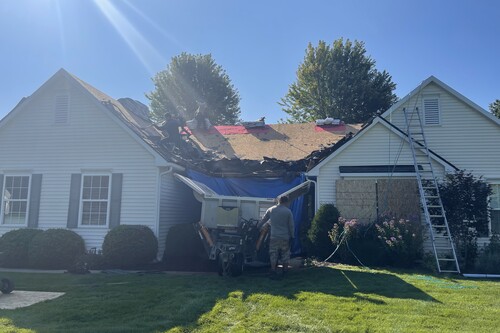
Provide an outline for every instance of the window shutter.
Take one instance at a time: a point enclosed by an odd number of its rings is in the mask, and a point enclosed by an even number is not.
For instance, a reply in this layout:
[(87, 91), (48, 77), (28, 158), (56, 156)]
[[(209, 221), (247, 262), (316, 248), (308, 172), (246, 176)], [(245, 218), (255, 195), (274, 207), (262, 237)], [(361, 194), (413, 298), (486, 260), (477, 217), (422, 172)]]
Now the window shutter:
[(437, 98), (427, 98), (429, 99), (424, 99), (424, 114), (425, 124), (428, 125), (438, 125), (440, 124), (440, 120), (439, 99)]
[(31, 185), (30, 194), (28, 224), (28, 228), (38, 228), (38, 222), (39, 214), (41, 190), (42, 178), (42, 174), (33, 174), (31, 177)]
[(123, 173), (113, 173), (111, 179), (111, 190), (110, 205), (109, 228), (114, 228), (120, 224), (121, 205), (122, 193), (122, 187)]
[[(2, 174), (0, 174), (0, 214), (2, 213), (3, 209), (3, 196), (4, 198), (3, 189), (4, 175)], [(2, 217), (0, 215), (0, 221), (2, 221)]]
[(68, 214), (67, 225), (68, 228), (78, 228), (79, 212), (80, 195), (81, 183), (81, 174), (72, 174), (71, 177), (70, 195), (69, 202)]

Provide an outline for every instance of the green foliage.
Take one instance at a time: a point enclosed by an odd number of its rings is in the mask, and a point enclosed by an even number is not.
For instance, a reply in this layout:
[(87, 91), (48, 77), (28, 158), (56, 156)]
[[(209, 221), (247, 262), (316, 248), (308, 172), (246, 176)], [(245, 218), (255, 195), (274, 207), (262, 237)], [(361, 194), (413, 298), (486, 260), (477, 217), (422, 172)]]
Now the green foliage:
[(120, 225), (109, 231), (105, 237), (102, 250), (106, 263), (112, 267), (125, 268), (136, 268), (149, 263), (155, 259), (157, 253), (158, 247), (157, 239), (151, 229), (145, 226), (137, 225)]
[(291, 84), (286, 95), (279, 103), (290, 117), (288, 122), (308, 122), (329, 117), (335, 117), (349, 123), (365, 122), (378, 111), (385, 111), (398, 99), (393, 92), (396, 86), (392, 81), (392, 77), (385, 71), (379, 72), (375, 67), (375, 61), (366, 55), (366, 51), (363, 42), (346, 40), (341, 38), (333, 42), (332, 46), (327, 45), (324, 41), (319, 41), (317, 48), (309, 43), (304, 60), (297, 70), (297, 79), (295, 83)]
[(373, 224), (367, 224), (359, 223), (355, 220), (347, 220), (341, 217), (329, 232), (329, 236), (336, 249), (333, 259), (337, 262), (356, 265), (373, 265), (380, 266), (384, 265), (382, 256), (383, 252), (381, 247), (375, 236)]
[(166, 113), (186, 119), (193, 119), (198, 108), (198, 103), (206, 103), (206, 115), (212, 124), (233, 124), (238, 121), (240, 113), (239, 103), (240, 99), (239, 94), (232, 84), (230, 78), (222, 67), (216, 63), (210, 54), (204, 55), (194, 55), (186, 53), (182, 53), (173, 57), (166, 69), (157, 73), (153, 79), (155, 89), (145, 96), (150, 100), (151, 118), (156, 121), (163, 120)]
[(386, 257), (387, 263), (392, 266), (399, 267), (413, 267), (417, 260), (421, 260), (423, 256), (423, 231), (422, 224), (418, 221), (413, 221), (401, 219), (386, 219), (384, 221), (375, 225), (378, 234), (378, 238), (382, 244)]
[(488, 197), (491, 193), (491, 187), (480, 177), (478, 178), (462, 169), (452, 174), (447, 174), (443, 182), (438, 184), (443, 204), (452, 236), (456, 245), (460, 265), (463, 269), (468, 270), (473, 269), (475, 260), (477, 256), (477, 234), (488, 234)]
[(340, 214), (333, 204), (326, 204), (320, 206), (311, 223), (311, 226), (308, 232), (307, 237), (309, 243), (308, 254), (323, 259), (329, 256), (333, 252), (334, 248), (328, 233), (339, 219)]
[(492, 112), (496, 117), (500, 118), (500, 99), (496, 99), (494, 102), (489, 105), (490, 112)]
[(17, 268), (27, 268), (29, 265), (28, 253), (30, 244), (33, 238), (44, 231), (37, 229), (28, 229), (24, 228), (20, 229), (12, 230), (2, 235), (0, 239), (0, 247), (1, 259), (0, 263), (2, 267)]
[(480, 252), (477, 262), (475, 273), (494, 274), (500, 274), (500, 235), (494, 234), (490, 239), (490, 243), (486, 246), (484, 250)]
[(34, 236), (29, 247), (29, 264), (31, 267), (43, 269), (66, 269), (72, 266), (77, 258), (85, 252), (84, 240), (80, 236), (71, 230), (63, 229), (49, 229)]

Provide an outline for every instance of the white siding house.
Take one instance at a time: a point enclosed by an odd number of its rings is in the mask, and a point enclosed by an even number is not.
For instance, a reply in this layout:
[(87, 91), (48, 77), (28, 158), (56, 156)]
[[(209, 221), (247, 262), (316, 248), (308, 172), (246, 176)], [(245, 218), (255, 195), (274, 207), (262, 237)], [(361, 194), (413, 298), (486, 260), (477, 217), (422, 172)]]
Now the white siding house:
[(459, 169), (464, 169), (478, 177), (481, 176), (492, 185), (494, 192), (491, 205), (493, 210), (491, 230), (500, 232), (500, 147), (500, 121), (490, 113), (481, 108), (436, 78), (431, 76), (409, 94), (380, 116), (375, 119), (349, 141), (307, 173), (307, 175), (317, 177), (317, 206), (326, 203), (337, 203), (336, 192), (336, 182), (343, 179), (378, 179), (392, 177), (415, 178), (413, 173), (400, 174), (396, 172), (370, 173), (367, 167), (364, 173), (349, 174), (341, 173), (342, 166), (390, 166), (413, 165), (410, 148), (407, 142), (406, 126), (403, 109), (418, 109), (424, 122), (424, 131), (438, 177), (443, 177), (444, 173)]
[[(158, 238), (160, 246), (159, 256), (164, 248), (166, 229), (164, 221), (171, 219), (168, 212), (159, 207), (182, 207), (186, 199), (186, 195), (177, 195), (178, 187), (172, 186), (172, 169), (181, 170), (175, 165), (170, 163), (138, 134), (137, 122), (133, 122), (134, 116), (118, 102), (103, 94), (67, 72), (61, 69), (34, 93), (20, 102), (0, 123), (0, 208), (0, 234), (16, 228), (30, 227), (43, 229), (54, 228), (69, 228), (83, 237), (87, 248), (101, 248), (104, 237), (111, 228), (119, 224), (136, 224), (148, 226)], [(183, 223), (183, 216), (173, 212), (176, 223)]]

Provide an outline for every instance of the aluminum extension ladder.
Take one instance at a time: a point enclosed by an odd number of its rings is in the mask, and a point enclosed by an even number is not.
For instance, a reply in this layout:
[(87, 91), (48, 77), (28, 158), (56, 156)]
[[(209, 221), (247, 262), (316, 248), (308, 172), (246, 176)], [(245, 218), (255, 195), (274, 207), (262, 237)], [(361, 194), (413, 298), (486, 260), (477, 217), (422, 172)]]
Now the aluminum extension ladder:
[(427, 143), (424, 133), (424, 129), (418, 106), (409, 112), (405, 107), (403, 110), (405, 117), (409, 144), (411, 149), (419, 191), (421, 205), (424, 215), (426, 223), (429, 229), (429, 233), (438, 270), (441, 273), (460, 273), (460, 270), (454, 245), (439, 191), (438, 186), (433, 168)]

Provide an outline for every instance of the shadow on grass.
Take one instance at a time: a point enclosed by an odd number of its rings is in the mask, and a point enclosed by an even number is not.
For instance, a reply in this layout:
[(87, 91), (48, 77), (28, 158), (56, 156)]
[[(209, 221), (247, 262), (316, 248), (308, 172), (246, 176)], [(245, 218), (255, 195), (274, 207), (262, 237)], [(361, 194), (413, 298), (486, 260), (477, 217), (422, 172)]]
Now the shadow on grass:
[(438, 302), (426, 293), (394, 275), (384, 273), (344, 270), (335, 268), (317, 267), (293, 271), (282, 281), (269, 280), (263, 270), (251, 271), (238, 278), (222, 278), (214, 274), (156, 274), (107, 276), (99, 275), (83, 276), (78, 278), (61, 276), (36, 285), (32, 277), (20, 274), (16, 280), (19, 287), (30, 290), (54, 290), (49, 283), (57, 284), (59, 279), (67, 294), (56, 300), (16, 310), (0, 310), (0, 320), (8, 320), (15, 329), (26, 328), (38, 332), (163, 332), (175, 327), (183, 331), (189, 331), (197, 327), (201, 316), (212, 311), (219, 300), (225, 300), (235, 292), (241, 293), (244, 300), (252, 295), (259, 294), (284, 297), (290, 300), (296, 300), (299, 294), (310, 292), (331, 296), (351, 298), (357, 301), (366, 301), (383, 307), (386, 302), (379, 297), (418, 300), (432, 302)]

